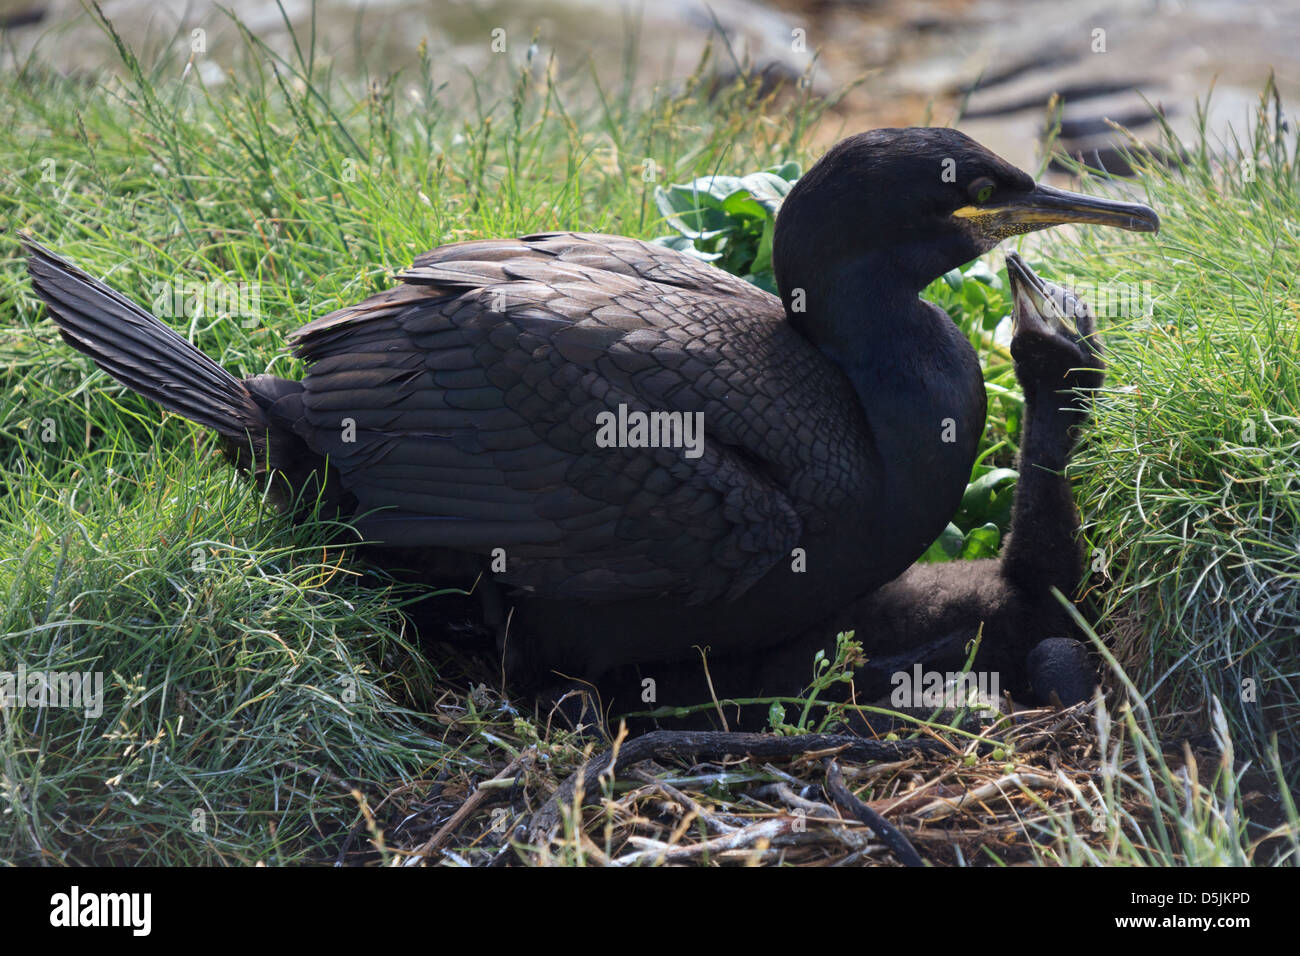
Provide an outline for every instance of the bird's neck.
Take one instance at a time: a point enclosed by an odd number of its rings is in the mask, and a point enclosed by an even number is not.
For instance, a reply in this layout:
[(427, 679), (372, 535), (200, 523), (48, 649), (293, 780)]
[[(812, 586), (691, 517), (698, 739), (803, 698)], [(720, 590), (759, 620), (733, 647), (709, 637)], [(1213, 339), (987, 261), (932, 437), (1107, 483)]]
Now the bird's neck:
[(816, 292), (804, 314), (787, 313), (792, 324), (842, 371), (856, 391), (880, 483), (879, 493), (891, 502), (890, 531), (914, 560), (940, 532), (956, 510), (969, 478), (986, 412), (982, 373), (974, 349), (944, 312), (918, 298), (918, 289), (896, 280), (897, 273), (884, 264), (858, 263), (851, 269), (829, 269), (804, 281)]
[[(882, 257), (855, 261), (850, 268), (827, 263), (816, 269), (793, 269), (781, 287), (790, 323), (839, 369), (857, 394), (863, 430), (862, 446), (871, 451), (864, 468), (872, 475), (871, 494), (889, 503), (888, 514), (874, 516), (872, 531), (896, 543), (901, 564), (892, 571), (897, 575), (936, 539), (961, 502), (984, 426), (984, 380), (973, 348), (946, 313), (919, 298), (920, 285), (901, 280), (897, 262)], [(806, 311), (793, 310), (799, 280), (806, 291)]]
[[(795, 285), (785, 297), (789, 321), (847, 375), (866, 409), (877, 401), (886, 382), (924, 384), (953, 372), (951, 360), (945, 353), (954, 346), (950, 321), (918, 297), (922, 284), (904, 279), (893, 254), (883, 251), (845, 263), (828, 266), (801, 286)], [(806, 290), (801, 303), (796, 293)]]
[(1024, 431), (1021, 444), (1022, 458), (1050, 471), (1059, 472), (1065, 468), (1074, 443), (1070, 428), (1082, 422), (1086, 416), (1072, 407), (1077, 403), (1074, 397), (1062, 383), (1032, 383), (1024, 389), (1026, 404)]
[[(905, 459), (922, 472), (950, 475), (963, 489), (985, 424), (986, 400), (982, 373), (975, 351), (945, 312), (913, 295), (884, 305), (881, 300), (864, 299), (858, 309), (859, 325), (823, 351), (839, 366), (853, 386), (872, 431), (877, 448), (886, 460)], [(892, 473), (903, 476), (906, 469), (901, 466)]]

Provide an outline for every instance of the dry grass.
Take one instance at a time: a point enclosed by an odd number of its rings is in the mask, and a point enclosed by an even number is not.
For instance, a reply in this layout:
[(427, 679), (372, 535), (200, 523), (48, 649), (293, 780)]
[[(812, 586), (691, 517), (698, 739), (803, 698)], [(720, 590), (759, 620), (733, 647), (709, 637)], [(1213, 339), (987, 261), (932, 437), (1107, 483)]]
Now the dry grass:
[[(903, 833), (928, 866), (1061, 864), (1091, 854), (1097, 862), (1116, 862), (1122, 850), (1116, 833), (1133, 823), (1146, 830), (1156, 814), (1149, 791), (1137, 786), (1124, 787), (1117, 801), (1108, 795), (1108, 778), (1140, 779), (1142, 759), (1133, 751), (1118, 760), (1107, 754), (1097, 726), (1108, 705), (1098, 700), (1067, 709), (1022, 710), (984, 726), (975, 738), (926, 731), (922, 736), (943, 744), (937, 752), (919, 752), (888, 762), (854, 761), (824, 750), (775, 761), (738, 756), (719, 760), (643, 761), (611, 778), (603, 773), (578, 791), (586, 797), (564, 807), (561, 827), (551, 840), (528, 844), (528, 824), (568, 773), (574, 772), (594, 748), (579, 750), (573, 737), (556, 746), (540, 742), (522, 746), (510, 762), (440, 782), (433, 796), (408, 786), (392, 792), (383, 801), (389, 821), (385, 860), (389, 865), (700, 865), (901, 866), (899, 860), (870, 829), (837, 807), (827, 792), (828, 761), (834, 757), (855, 797)], [(1163, 754), (1169, 774), (1210, 795), (1223, 758), (1211, 747), (1188, 742)], [(1286, 847), (1287, 833), (1256, 840), (1249, 852), (1266, 856)], [(348, 862), (378, 862), (375, 849), (355, 840)], [(1246, 803), (1267, 816), (1270, 800), (1259, 791), (1245, 793)], [(1161, 855), (1154, 842), (1137, 848)]]

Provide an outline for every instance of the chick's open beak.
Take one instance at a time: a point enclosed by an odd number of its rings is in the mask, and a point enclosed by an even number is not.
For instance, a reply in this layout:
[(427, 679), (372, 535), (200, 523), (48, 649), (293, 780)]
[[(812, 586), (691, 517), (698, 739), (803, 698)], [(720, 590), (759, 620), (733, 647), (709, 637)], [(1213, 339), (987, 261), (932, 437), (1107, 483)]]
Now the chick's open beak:
[(1067, 223), (1080, 223), (1112, 226), (1131, 231), (1158, 232), (1159, 218), (1156, 212), (1148, 206), (1075, 193), (1038, 183), (1032, 190), (983, 204), (963, 206), (954, 211), (953, 216), (970, 224), (986, 235), (1000, 239)]
[(1047, 286), (1016, 252), (1007, 252), (1006, 263), (1012, 298), (1012, 335), (1018, 334), (1022, 326), (1037, 327), (1042, 331), (1055, 334), (1065, 330), (1078, 336), (1078, 330), (1072, 316), (1067, 315), (1063, 305)]

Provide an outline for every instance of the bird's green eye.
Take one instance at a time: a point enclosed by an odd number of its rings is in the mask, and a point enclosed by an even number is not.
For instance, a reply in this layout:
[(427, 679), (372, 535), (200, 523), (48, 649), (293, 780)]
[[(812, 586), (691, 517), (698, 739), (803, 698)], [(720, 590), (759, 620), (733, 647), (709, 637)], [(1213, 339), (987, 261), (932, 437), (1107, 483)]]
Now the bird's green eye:
[(986, 182), (978, 188), (974, 197), (976, 202), (982, 204), (988, 202), (994, 192), (994, 185)]

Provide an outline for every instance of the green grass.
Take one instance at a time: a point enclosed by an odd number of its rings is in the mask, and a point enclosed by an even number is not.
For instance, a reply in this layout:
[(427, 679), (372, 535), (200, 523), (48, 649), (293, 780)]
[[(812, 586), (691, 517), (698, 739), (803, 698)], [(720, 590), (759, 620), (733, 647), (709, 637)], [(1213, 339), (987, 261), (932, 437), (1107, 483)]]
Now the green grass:
[[(142, 65), (123, 43), (121, 71), (94, 81), (61, 78), (32, 63), (0, 85), (5, 180), (0, 201), (8, 255), (0, 280), (1, 469), (10, 494), (0, 499), (0, 670), (104, 670), (107, 709), (94, 723), (67, 709), (5, 711), (0, 776), (8, 810), (0, 821), (0, 859), (21, 862), (282, 863), (334, 859), (347, 836), (384, 804), (378, 827), (393, 827), (413, 794), (479, 772), (523, 733), (504, 701), (466, 696), (471, 675), (440, 674), (413, 648), (399, 609), (411, 592), (360, 586), (344, 555), (323, 549), (326, 528), (294, 528), (276, 517), (214, 456), (203, 432), (121, 388), (62, 342), (31, 296), (13, 233), (25, 230), (142, 302), (180, 281), (254, 282), (261, 293), (258, 321), (197, 314), (169, 319), (234, 374), (300, 374), (281, 346), (287, 333), (311, 318), (380, 290), (414, 255), (445, 242), (565, 228), (648, 236), (662, 226), (652, 198), (657, 182), (770, 163), (792, 152), (822, 106), (799, 100), (774, 108), (741, 84), (704, 97), (699, 73), (681, 91), (633, 101), (630, 91), (591, 91), (586, 75), (560, 84), (549, 69), (501, 68), (477, 79), (473, 103), (445, 103), (432, 62), (411, 74), (352, 86), (314, 66), (311, 50), (286, 63), (247, 33), (245, 55), (220, 90), (205, 90), (194, 72), (178, 83), (162, 61)], [(546, 745), (565, 753), (564, 735), (552, 733)]]
[(0, 506), (5, 552), (5, 665), (21, 660), (28, 670), (104, 671), (104, 714), (88, 722), (75, 710), (23, 711), (6, 716), (3, 775), (9, 809), (2, 857), (20, 861), (99, 863), (144, 859), (154, 863), (293, 862), (302, 859), (326, 832), (346, 832), (358, 811), (357, 798), (320, 771), (344, 776), (361, 792), (383, 791), (431, 772), (450, 753), (411, 706), (430, 703), (434, 671), (400, 636), (400, 622), (381, 592), (359, 589), (310, 542), (314, 531), (290, 536), (227, 471), (214, 469), (184, 444), (175, 453), (123, 453), (108, 449), (85, 456), (78, 466), (33, 467)]
[[(0, 269), (0, 475), (0, 667), (104, 672), (106, 710), (93, 721), (66, 709), (0, 711), (0, 859), (8, 862), (222, 864), (389, 860), (409, 815), (441, 821), (474, 781), (493, 774), (524, 746), (539, 746), (559, 776), (579, 760), (580, 744), (488, 691), (469, 695), (469, 684), (494, 680), (459, 660), (421, 655), (400, 611), (411, 590), (362, 582), (320, 526), (290, 527), (213, 456), (209, 438), (122, 388), (60, 340), (31, 295), (13, 234), (22, 229), (146, 304), (159, 282), (255, 282), (261, 293), (257, 322), (196, 314), (167, 320), (235, 374), (299, 374), (281, 343), (298, 324), (379, 290), (415, 255), (442, 242), (567, 228), (651, 237), (668, 231), (655, 202), (655, 186), (810, 161), (805, 135), (827, 104), (795, 99), (761, 103), (743, 84), (706, 97), (702, 71), (676, 93), (589, 92), (592, 81), (498, 63), (468, 102), (445, 102), (435, 66), (367, 85), (331, 76), (306, 48), (271, 71), (254, 66), (276, 57), (245, 33), (246, 49), (222, 87), (210, 91), (157, 58), (140, 64), (123, 44), (120, 73), (91, 80), (59, 78), (35, 64), (0, 80), (5, 264)], [(1049, 247), (1057, 272), (1107, 282), (1148, 273), (1158, 280), (1160, 330), (1127, 333), (1111, 319), (1112, 387), (1078, 471), (1091, 541), (1108, 550), (1110, 582), (1097, 590), (1107, 616), (1143, 637), (1116, 649), (1143, 692), (1155, 685), (1151, 715), (1187, 708), (1194, 726), (1217, 693), (1237, 749), (1268, 769), (1269, 733), (1282, 735), (1284, 771), (1294, 783), (1294, 664), (1284, 639), (1295, 634), (1294, 454), (1295, 298), (1277, 282), (1296, 273), (1294, 167), (1264, 169), (1250, 191), (1224, 183), (1204, 155), (1175, 176), (1152, 170), (1143, 180), (1167, 224), (1157, 244), (1098, 233)], [(1240, 814), (1237, 770), (1181, 808), (1174, 773), (1148, 744), (1160, 730), (1144, 721), (1141, 691), (1114, 718), (1127, 738), (1096, 770), (1119, 835), (1107, 851), (1072, 835), (1069, 813), (1045, 832), (1043, 861), (1181, 862), (1249, 856), (1253, 837), (1216, 821)], [(982, 350), (993, 402), (977, 479), (1014, 462), (1021, 404), (1007, 356), (988, 337), (1006, 305), (998, 278), (983, 265), (930, 288)], [(977, 535), (1001, 498), (971, 499), (957, 543), (996, 546)], [(1269, 681), (1255, 708), (1239, 703), (1227, 663)], [(1256, 444), (1226, 440), (1220, 430), (1253, 414), (1260, 424)], [(1134, 801), (1160, 808), (1157, 818), (1124, 816)], [(1201, 648), (1204, 652), (1157, 684), (1168, 667)], [(1143, 775), (1138, 756), (1164, 771)], [(1220, 479), (1227, 459), (1239, 484)]]
[[(1276, 737), (1270, 743), (1270, 759), (1262, 766), (1253, 767), (1237, 753), (1225, 713), (1217, 697), (1206, 701), (1207, 728), (1213, 740), (1208, 766), (1202, 767), (1189, 748), (1172, 760), (1161, 742), (1160, 720), (1146, 700), (1148, 695), (1136, 685), (1113, 654), (1076, 612), (1076, 617), (1104, 659), (1115, 689), (1111, 697), (1118, 705), (1113, 712), (1099, 699), (1094, 709), (1096, 761), (1088, 788), (1069, 788), (1069, 800), (1059, 807), (1044, 807), (1046, 818), (1039, 826), (1039, 861), (1058, 865), (1201, 866), (1295, 865), (1300, 856), (1300, 819), (1279, 758)], [(1093, 839), (1081, 835), (1079, 823), (1084, 821)]]
[(1108, 381), (1085, 446), (1074, 464), (1079, 502), (1098, 574), (1092, 592), (1102, 613), (1102, 630), (1115, 632), (1118, 658), (1173, 733), (1207, 726), (1209, 700), (1218, 697), (1240, 756), (1267, 763), (1271, 739), (1278, 737), (1289, 785), (1300, 783), (1300, 391), (1300, 300), (1293, 284), (1300, 271), (1300, 171), (1296, 166), (1297, 133), (1281, 125), (1279, 105), (1267, 90), (1257, 116), (1241, 118), (1241, 140), (1217, 145), (1202, 126), (1200, 143), (1172, 167), (1147, 166), (1140, 180), (1146, 199), (1163, 216), (1160, 236), (1137, 243), (1092, 230), (1067, 244), (1055, 236), (1047, 249), (1054, 271), (1115, 300), (1128, 288), (1151, 293), (1151, 314), (1102, 318), (1110, 351)]

